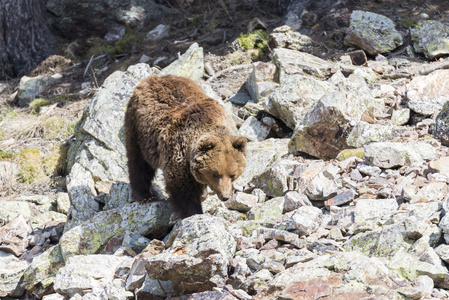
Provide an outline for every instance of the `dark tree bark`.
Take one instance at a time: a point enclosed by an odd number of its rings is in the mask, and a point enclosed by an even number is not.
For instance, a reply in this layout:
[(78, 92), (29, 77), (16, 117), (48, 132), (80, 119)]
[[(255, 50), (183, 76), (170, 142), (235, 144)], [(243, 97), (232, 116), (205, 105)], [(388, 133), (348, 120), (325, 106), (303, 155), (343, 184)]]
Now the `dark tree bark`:
[(54, 38), (46, 25), (41, 13), (41, 0), (0, 0), (0, 79), (4, 79), (12, 77), (17, 77), (26, 74), (36, 67), (43, 60), (54, 53), (56, 48), (56, 43)]

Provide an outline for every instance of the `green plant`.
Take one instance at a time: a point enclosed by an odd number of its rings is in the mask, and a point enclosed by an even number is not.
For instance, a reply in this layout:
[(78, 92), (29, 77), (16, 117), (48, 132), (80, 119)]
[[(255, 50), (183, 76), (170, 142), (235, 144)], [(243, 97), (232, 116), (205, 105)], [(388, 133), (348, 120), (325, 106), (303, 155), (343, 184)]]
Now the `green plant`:
[(37, 149), (32, 148), (28, 148), (21, 151), (17, 156), (18, 161), (20, 166), (20, 170), (18, 178), (19, 181), (25, 183), (32, 183), (36, 181), (45, 177), (45, 174), (42, 167), (42, 161), (40, 151)]
[(35, 98), (30, 104), (29, 108), (31, 113), (36, 114), (40, 112), (41, 107), (46, 106), (51, 104), (51, 102), (50, 101), (43, 98)]
[(98, 37), (92, 37), (88, 39), (88, 43), (92, 45), (87, 52), (86, 58), (89, 58), (93, 56), (97, 56), (105, 53), (114, 56), (119, 54), (123, 54), (127, 53), (132, 52), (141, 45), (143, 39), (143, 35), (136, 31), (128, 28), (123, 38), (113, 43), (107, 41)]
[(255, 30), (248, 34), (245, 34), (241, 33), (239, 37), (236, 41), (239, 45), (241, 45), (243, 49), (248, 50), (255, 49), (253, 48), (258, 48), (264, 51), (264, 52), (268, 50), (267, 41), (268, 37), (268, 33), (261, 29), (257, 29), (259, 30)]
[(12, 158), (14, 156), (13, 153), (4, 151), (2, 150), (0, 150), (0, 160), (3, 160)]

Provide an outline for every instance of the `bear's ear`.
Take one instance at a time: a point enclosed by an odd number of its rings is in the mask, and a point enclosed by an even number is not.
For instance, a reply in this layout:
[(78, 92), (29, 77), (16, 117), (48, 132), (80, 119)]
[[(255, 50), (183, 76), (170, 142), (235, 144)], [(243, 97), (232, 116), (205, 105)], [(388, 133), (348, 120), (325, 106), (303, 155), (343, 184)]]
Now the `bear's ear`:
[(246, 150), (247, 139), (245, 137), (241, 136), (235, 136), (233, 137), (232, 146), (239, 151), (243, 152), (247, 151)]
[(216, 147), (217, 143), (218, 145), (218, 140), (216, 137), (212, 136), (204, 136), (206, 137), (202, 137), (199, 142), (197, 148), (200, 152), (206, 152), (211, 150)]

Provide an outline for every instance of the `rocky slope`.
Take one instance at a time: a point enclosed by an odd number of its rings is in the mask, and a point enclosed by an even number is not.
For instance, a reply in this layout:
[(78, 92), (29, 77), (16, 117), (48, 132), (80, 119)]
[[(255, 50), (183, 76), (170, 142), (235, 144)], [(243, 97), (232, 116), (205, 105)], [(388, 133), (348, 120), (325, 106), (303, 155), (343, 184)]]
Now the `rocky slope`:
[[(86, 105), (67, 156), (67, 192), (60, 192), (56, 198), (38, 195), (0, 202), (0, 297), (60, 299), (163, 299), (167, 297), (185, 299), (441, 299), (449, 298), (449, 218), (448, 209), (449, 159), (448, 117), (449, 111), (449, 72), (446, 59), (430, 64), (418, 62), (410, 56), (419, 53), (430, 59), (447, 55), (448, 24), (434, 21), (420, 21), (411, 29), (412, 41), (408, 46), (390, 18), (357, 10), (348, 15), (350, 28), (345, 38), (346, 43), (361, 49), (323, 59), (313, 54), (316, 49), (307, 37), (290, 27), (280, 26), (273, 30), (268, 39), (271, 61), (229, 68), (227, 76), (245, 76), (244, 90), (225, 98), (218, 79), (225, 73), (204, 73), (210, 66), (205, 65), (203, 49), (195, 42), (175, 61), (161, 70), (142, 62), (108, 76)], [(173, 74), (189, 77), (200, 83), (207, 94), (221, 102), (237, 120), (240, 133), (248, 138), (248, 167), (236, 183), (233, 197), (224, 203), (212, 194), (203, 202), (204, 214), (177, 221), (172, 215), (166, 197), (162, 175), (157, 177), (154, 187), (160, 201), (141, 204), (130, 201), (123, 138), (123, 118), (127, 100), (140, 80), (152, 74)], [(408, 55), (387, 59), (384, 55), (401, 46)], [(367, 59), (365, 51), (376, 59)]]

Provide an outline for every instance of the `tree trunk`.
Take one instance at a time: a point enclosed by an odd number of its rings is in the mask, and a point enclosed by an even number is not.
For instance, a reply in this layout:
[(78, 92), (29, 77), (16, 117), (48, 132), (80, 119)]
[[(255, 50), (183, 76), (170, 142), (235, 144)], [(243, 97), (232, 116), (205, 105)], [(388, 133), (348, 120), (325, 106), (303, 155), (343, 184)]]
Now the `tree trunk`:
[(0, 79), (4, 79), (8, 78), (21, 76), (28, 73), (38, 65), (43, 60), (54, 53), (56, 48), (56, 43), (54, 38), (46, 25), (41, 13), (41, 0), (0, 0)]

